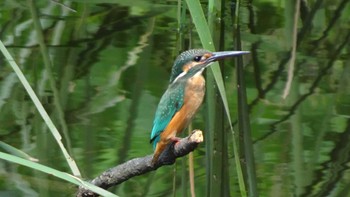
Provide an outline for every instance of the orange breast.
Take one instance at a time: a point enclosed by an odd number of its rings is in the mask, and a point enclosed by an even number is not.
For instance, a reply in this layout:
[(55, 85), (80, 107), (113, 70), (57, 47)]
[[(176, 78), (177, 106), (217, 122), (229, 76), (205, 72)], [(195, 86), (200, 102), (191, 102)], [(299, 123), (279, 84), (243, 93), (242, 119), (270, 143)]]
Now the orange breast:
[(172, 138), (176, 136), (176, 134), (182, 132), (188, 125), (192, 119), (202, 103), (204, 97), (205, 91), (205, 81), (203, 76), (200, 74), (196, 75), (188, 80), (186, 85), (184, 103), (181, 109), (175, 114), (173, 118), (165, 129), (161, 135), (161, 141), (168, 141)]

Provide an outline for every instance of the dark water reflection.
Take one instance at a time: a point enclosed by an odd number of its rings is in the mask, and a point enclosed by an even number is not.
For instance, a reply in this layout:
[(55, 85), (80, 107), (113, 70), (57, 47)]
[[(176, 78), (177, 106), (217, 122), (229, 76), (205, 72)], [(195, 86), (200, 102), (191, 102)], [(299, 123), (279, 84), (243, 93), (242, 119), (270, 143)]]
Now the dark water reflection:
[[(85, 178), (92, 178), (108, 168), (132, 158), (152, 154), (152, 147), (148, 142), (154, 114), (158, 102), (167, 85), (171, 66), (176, 55), (178, 43), (177, 2), (168, 2), (161, 4), (144, 1), (109, 3), (94, 4), (92, 0), (84, 2), (77, 0), (64, 3), (78, 12), (72, 12), (54, 2), (41, 1), (36, 3), (40, 10), (44, 34), (53, 66), (53, 74), (45, 72), (44, 64), (32, 24), (30, 12), (18, 3), (6, 0), (0, 20), (1, 38), (20, 66), (58, 128)], [(244, 50), (249, 50), (253, 53), (246, 61), (246, 77), (259, 190), (260, 196), (349, 196), (349, 148), (350, 121), (350, 68), (348, 64), (349, 24), (348, 1), (336, 1), (331, 5), (317, 1), (307, 5), (302, 1), (295, 74), (289, 96), (285, 99), (281, 98), (286, 82), (290, 55), (293, 9), (273, 0), (242, 7), (242, 38)], [(38, 159), (41, 163), (63, 171), (69, 170), (59, 149), (23, 88), (3, 58), (0, 58), (0, 139)], [(0, 196), (70, 196), (76, 190), (73, 186), (50, 176), (2, 161), (0, 161)], [(174, 167), (170, 166), (158, 170), (156, 174), (152, 173), (132, 179), (114, 189), (119, 196), (173, 196)], [(196, 195), (206, 196), (205, 144), (195, 152)], [(237, 106), (234, 67), (227, 64), (224, 75), (232, 117), (235, 121)], [(176, 196), (185, 196), (190, 191), (181, 175), (187, 173), (180, 159), (176, 166)], [(240, 196), (235, 173), (230, 171), (231, 187), (231, 196)], [(230, 19), (226, 17), (227, 50), (232, 42)], [(205, 130), (202, 111), (196, 118), (193, 127)], [(64, 115), (63, 122), (55, 106), (54, 99), (59, 99)], [(59, 94), (56, 98), (48, 82), (53, 78)], [(192, 42), (193, 48), (200, 47), (196, 32), (193, 32)], [(188, 34), (191, 26), (187, 20), (181, 28), (182, 33)]]

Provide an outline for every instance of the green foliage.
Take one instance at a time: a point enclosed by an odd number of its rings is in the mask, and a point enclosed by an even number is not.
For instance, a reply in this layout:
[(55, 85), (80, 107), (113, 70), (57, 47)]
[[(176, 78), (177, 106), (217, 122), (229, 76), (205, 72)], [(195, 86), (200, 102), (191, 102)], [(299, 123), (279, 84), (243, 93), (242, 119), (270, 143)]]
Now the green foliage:
[(11, 155), (4, 153), (0, 152), (0, 158), (4, 160), (5, 160), (25, 166), (30, 168), (33, 169), (47, 173), (69, 182), (73, 183), (80, 186), (88, 188), (96, 193), (100, 195), (112, 197), (119, 197), (107, 191), (95, 186), (88, 182), (82, 180), (69, 174), (62, 172), (37, 163)]
[[(271, 0), (247, 2), (242, 0), (238, 7), (226, 0), (220, 7), (217, 1), (190, 1), (187, 9), (186, 2), (164, 1), (94, 1), (35, 1), (36, 19), (26, 1), (5, 0), (0, 2), (0, 39), (3, 43), (2, 52), (8, 51), (13, 57), (0, 58), (0, 134), (2, 150), (9, 152), (12, 156), (1, 154), (0, 187), (1, 191), (12, 196), (51, 196), (74, 195), (73, 184), (79, 182), (69, 174), (63, 173), (71, 170), (56, 141), (44, 122), (50, 117), (60, 134), (54, 132), (54, 136), (63, 135), (70, 143), (64, 139), (62, 144), (76, 161), (84, 179), (90, 179), (116, 164), (131, 158), (143, 156), (152, 153), (152, 146), (148, 143), (155, 109), (161, 96), (168, 84), (170, 69), (179, 49), (204, 47), (211, 50), (231, 50), (236, 42), (233, 38), (236, 21), (240, 26), (242, 49), (252, 51), (251, 56), (245, 58), (244, 72), (258, 184), (259, 196), (287, 196), (293, 194), (301, 196), (348, 196), (348, 171), (346, 167), (349, 161), (349, 64), (348, 55), (350, 7), (348, 1), (338, 0), (330, 2), (320, 1), (302, 1), (298, 26), (298, 39), (294, 75), (290, 96), (285, 100), (281, 98), (287, 80), (286, 67), (289, 57), (294, 4)], [(221, 74), (218, 65), (213, 65), (214, 78), (210, 71), (207, 75), (208, 95), (212, 95), (193, 122), (193, 128), (206, 130), (205, 141), (194, 153), (194, 177), (196, 196), (209, 196), (208, 187), (219, 176), (218, 183), (229, 187), (216, 189), (229, 192), (229, 196), (241, 196), (245, 189), (241, 185), (244, 177), (237, 168), (237, 151), (233, 150), (231, 137), (224, 139), (230, 132), (230, 118), (235, 131), (238, 113), (236, 73), (231, 60), (221, 65)], [(133, 178), (115, 188), (113, 192), (121, 196), (190, 196), (187, 161), (183, 165), (176, 164), (176, 171), (171, 167), (164, 167), (153, 173)], [(225, 133), (212, 133), (205, 127), (214, 113), (216, 122), (221, 120)], [(48, 167), (58, 170), (64, 181), (39, 171)], [(21, 82), (25, 78), (33, 90), (29, 97)], [(213, 100), (222, 106), (220, 98), (227, 98), (226, 108), (213, 108)], [(10, 66), (16, 62), (23, 75), (19, 79)], [(39, 164), (20, 159), (20, 165), (14, 164), (19, 158), (38, 158)], [(239, 9), (239, 20), (231, 18), (233, 10)], [(51, 75), (44, 60), (44, 53), (51, 64)], [(208, 155), (215, 153), (220, 160), (209, 161)], [(228, 172), (220, 168), (223, 161), (228, 162)], [(221, 92), (217, 92), (213, 87), (215, 79)], [(34, 105), (31, 99), (35, 93), (37, 100)], [(62, 115), (56, 112), (59, 105), (62, 109)], [(39, 45), (46, 45), (46, 50), (40, 49)], [(42, 40), (38, 40), (38, 32), (42, 34)], [(208, 107), (215, 111), (208, 114)], [(43, 109), (47, 113), (42, 120)], [(228, 152), (221, 155), (226, 146)], [(206, 14), (208, 9), (214, 15)], [(222, 12), (222, 18), (215, 15)], [(223, 171), (227, 174), (214, 174)], [(36, 28), (39, 22), (42, 28)], [(220, 23), (224, 28), (217, 28)], [(217, 137), (224, 141), (216, 141)], [(209, 19), (209, 26), (205, 21)]]

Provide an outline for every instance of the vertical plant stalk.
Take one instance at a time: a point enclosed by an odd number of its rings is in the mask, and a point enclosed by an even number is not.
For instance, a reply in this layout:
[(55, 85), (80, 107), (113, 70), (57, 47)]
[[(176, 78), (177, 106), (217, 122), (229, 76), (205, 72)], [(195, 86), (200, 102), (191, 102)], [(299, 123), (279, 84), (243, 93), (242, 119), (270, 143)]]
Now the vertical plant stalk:
[[(187, 4), (198, 34), (202, 44), (204, 48), (213, 51), (215, 50), (209, 27), (205, 19), (201, 4), (200, 4), (199, 0), (186, 0)], [(213, 73), (218, 89), (220, 93), (230, 127), (232, 133), (234, 133), (227, 100), (221, 72), (217, 62), (210, 67), (210, 68)], [(236, 170), (238, 178), (239, 189), (242, 197), (246, 197), (245, 185), (244, 181), (240, 162), (239, 158), (238, 149), (235, 138), (233, 138), (233, 146), (235, 158)], [(205, 145), (208, 146), (208, 144)], [(210, 170), (212, 169), (207, 169)]]
[[(294, 171), (293, 176), (294, 174), (294, 193), (298, 196), (302, 196), (304, 191), (304, 187), (306, 180), (304, 175), (307, 173), (304, 162), (303, 156), (304, 152), (303, 147), (303, 130), (302, 123), (301, 118), (302, 120), (302, 114), (300, 108), (296, 108), (298, 109), (294, 112), (294, 115), (290, 117), (290, 126), (292, 149), (292, 167)], [(298, 91), (299, 89), (298, 77), (295, 77), (289, 98), (289, 103), (293, 104), (300, 96)]]
[(184, 24), (187, 19), (186, 18), (186, 9), (187, 11), (186, 5), (184, 2), (184, 0), (178, 0), (177, 9), (177, 20), (178, 24), (177, 31), (178, 31), (177, 36), (177, 49), (176, 47), (177, 52), (179, 52), (185, 50), (184, 45), (185, 42), (183, 41), (185, 40), (183, 30), (185, 28), (183, 28), (185, 24)]
[[(63, 110), (61, 104), (60, 99), (59, 92), (56, 86), (52, 69), (53, 66), (48, 53), (48, 50), (45, 43), (42, 28), (39, 17), (38, 16), (37, 9), (33, 0), (28, 0), (28, 5), (29, 5), (32, 16), (33, 21), (36, 32), (41, 53), (43, 58), (45, 69), (49, 76), (49, 81), (51, 89), (53, 93), (54, 100), (55, 110), (57, 110), (58, 118), (62, 131), (68, 150), (70, 150), (71, 144), (70, 139), (68, 133), (68, 129), (66, 124)], [(68, 151), (71, 152), (73, 151)]]
[(237, 65), (237, 83), (238, 89), (237, 87), (238, 93), (238, 115), (239, 129), (243, 136), (243, 147), (244, 153), (243, 157), (245, 161), (246, 165), (247, 182), (248, 188), (248, 196), (253, 197), (259, 196), (257, 190), (257, 183), (255, 169), (254, 153), (253, 146), (251, 138), (251, 132), (250, 125), (249, 112), (247, 103), (246, 88), (244, 80), (244, 72), (242, 58), (238, 56), (236, 67)]
[(172, 188), (172, 193), (173, 195), (171, 196), (176, 197), (176, 181), (177, 167), (176, 169), (177, 166), (175, 162), (175, 165), (173, 169), (173, 173)]
[[(39, 100), (32, 88), (30, 86), (28, 82), (25, 78), (22, 72), (18, 66), (14, 61), (10, 54), (5, 47), (1, 41), (1, 46), (3, 54), (7, 59), (19, 78), (38, 110), (40, 114), (49, 128), (51, 132), (55, 138), (63, 153), (71, 170), (75, 176), (80, 176), (80, 173), (78, 167), (75, 162), (72, 158), (68, 153), (62, 142), (62, 138), (57, 129), (54, 125), (52, 121), (49, 117)], [(59, 106), (59, 100), (55, 100), (58, 98), (58, 92), (55, 86), (54, 81), (52, 76), (50, 79), (50, 83), (55, 88), (51, 90), (54, 92), (55, 104), (58, 112), (61, 112), (61, 115), (63, 114), (62, 110)], [(33, 21), (35, 25), (39, 24), (41, 26), (40, 21), (35, 20), (35, 15), (37, 19), (38, 19), (33, 0), (28, 0), (28, 5), (30, 6), (30, 10), (33, 16)], [(50, 74), (51, 66), (50, 61), (47, 54), (46, 58), (43, 54), (45, 65), (47, 68), (49, 65), (49, 70), (46, 71)], [(37, 34), (39, 42), (45, 40), (43, 38), (42, 32)], [(40, 45), (42, 52), (45, 51), (47, 52), (45, 45)], [(64, 116), (61, 120), (62, 125), (63, 129), (66, 125), (64, 121)], [(70, 143), (67, 134), (66, 139), (68, 148)]]
[[(257, 191), (257, 182), (255, 168), (254, 154), (253, 145), (251, 137), (250, 121), (249, 116), (249, 111), (247, 101), (246, 88), (245, 83), (243, 63), (242, 57), (238, 56), (236, 59), (237, 63), (236, 65), (237, 71), (237, 87), (238, 95), (238, 115), (239, 129), (242, 134), (243, 138), (243, 153), (244, 153), (243, 157), (246, 163), (245, 172), (247, 176), (246, 183), (248, 186), (248, 197), (258, 197), (259, 195)], [(239, 0), (236, 1), (235, 18), (234, 22), (236, 29), (235, 28), (236, 38), (236, 49), (241, 50), (240, 30), (239, 19)]]
[[(188, 157), (184, 157), (180, 160), (182, 161), (181, 166), (182, 166), (181, 171), (181, 187), (182, 195), (183, 197), (187, 197), (188, 195), (188, 185), (187, 183), (189, 182), (191, 196), (195, 196), (194, 170), (193, 159), (193, 153), (191, 152)], [(186, 15), (187, 17), (186, 10), (187, 10), (186, 3), (182, 0), (178, 0), (177, 15), (178, 26), (177, 43), (176, 53), (177, 53), (186, 49), (185, 46), (185, 36), (183, 31), (184, 29), (185, 24), (184, 24), (187, 20)], [(189, 35), (188, 35), (190, 40), (189, 45), (191, 45), (191, 28), (190, 27)], [(190, 124), (188, 128), (188, 132), (191, 132), (191, 128), (192, 124)], [(174, 187), (176, 183), (176, 177), (174, 177)], [(175, 197), (175, 193), (174, 191), (174, 195)], [(173, 175), (176, 176), (176, 174)], [(187, 166), (188, 163), (188, 168)]]
[[(221, 152), (221, 148), (219, 144), (221, 140), (219, 136), (216, 132), (217, 130), (216, 117), (221, 115), (218, 110), (216, 94), (217, 89), (212, 87), (215, 81), (212, 71), (211, 73), (208, 68), (206, 71), (206, 100), (206, 114), (207, 130), (210, 132), (206, 132), (207, 136), (205, 140), (206, 142), (206, 155), (207, 175), (206, 188), (207, 192), (206, 196), (221, 196), (221, 188), (222, 182), (220, 170)], [(208, 19), (207, 17), (208, 24), (208, 28), (210, 32), (211, 37), (213, 46), (215, 52), (218, 44), (217, 39), (212, 37), (217, 37), (216, 32), (220, 29), (214, 29), (214, 15), (217, 15), (216, 4), (212, 0), (208, 0)]]
[[(190, 152), (188, 158), (189, 179), (190, 185), (190, 189), (191, 197), (195, 197), (196, 196), (195, 192), (195, 188), (194, 173), (194, 161), (193, 161), (194, 159), (193, 152)], [(193, 129), (192, 128), (192, 124), (190, 124), (190, 126), (188, 128), (188, 134), (191, 134)]]
[[(228, 196), (230, 192), (229, 190), (230, 186), (229, 178), (228, 155), (228, 143), (227, 134), (225, 126), (225, 109), (217, 87), (211, 85), (215, 83), (215, 79), (211, 71), (207, 70), (207, 77), (206, 96), (207, 116), (206, 120), (209, 130), (206, 140), (210, 146), (206, 147), (206, 157), (208, 168), (210, 169), (207, 184), (207, 196)], [(208, 0), (208, 26), (213, 39), (213, 43), (216, 49), (220, 50), (224, 48), (223, 38), (224, 36), (224, 25), (222, 20), (220, 20), (223, 16), (223, 1)]]
[[(60, 80), (60, 84), (59, 99), (61, 107), (64, 109), (66, 108), (70, 92), (69, 92), (71, 81), (74, 80), (76, 62), (77, 64), (79, 57), (80, 59), (79, 52), (79, 47), (70, 47), (67, 52), (68, 56), (63, 67), (63, 69), (59, 76)], [(79, 11), (80, 16), (74, 24), (74, 28), (69, 28), (71, 27), (68, 22), (68, 28), (66, 28), (66, 20), (58, 21), (54, 29), (61, 29), (58, 31), (62, 32), (66, 29), (71, 29), (71, 35), (70, 40), (78, 40), (82, 37), (84, 37), (84, 24), (87, 24), (86, 20), (89, 15), (90, 11), (86, 5), (83, 5), (84, 8)], [(55, 33), (52, 39), (52, 45), (56, 45), (60, 43), (62, 35), (59, 35)], [(62, 17), (67, 17), (70, 10), (62, 6)], [(72, 2), (67, 1), (63, 2), (66, 6), (70, 6)], [(83, 47), (83, 45), (80, 46)]]
[(40, 102), (34, 91), (27, 80), (22, 72), (0, 39), (0, 49), (4, 56), (11, 66), (21, 82), (42, 117), (53, 135), (58, 144), (61, 149), (62, 152), (65, 157), (68, 164), (72, 172), (75, 176), (80, 176), (80, 173), (78, 168), (75, 162), (69, 154), (67, 150), (65, 148), (61, 140), (62, 138), (49, 116)]
[(287, 97), (290, 91), (294, 74), (295, 61), (296, 57), (297, 40), (298, 30), (298, 20), (300, 13), (300, 0), (295, 0), (294, 20), (293, 23), (293, 31), (292, 46), (290, 62), (288, 70), (288, 76), (287, 81), (282, 97), (284, 100)]

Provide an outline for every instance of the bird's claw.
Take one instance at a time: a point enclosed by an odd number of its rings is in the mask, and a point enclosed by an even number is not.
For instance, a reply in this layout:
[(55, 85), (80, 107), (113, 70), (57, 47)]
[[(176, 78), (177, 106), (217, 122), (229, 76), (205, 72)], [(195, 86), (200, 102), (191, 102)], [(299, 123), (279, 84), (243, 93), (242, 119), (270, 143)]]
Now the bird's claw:
[(175, 137), (171, 137), (170, 140), (175, 143), (178, 143), (181, 139), (181, 138), (174, 136)]

